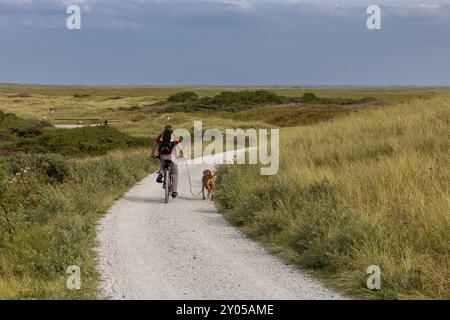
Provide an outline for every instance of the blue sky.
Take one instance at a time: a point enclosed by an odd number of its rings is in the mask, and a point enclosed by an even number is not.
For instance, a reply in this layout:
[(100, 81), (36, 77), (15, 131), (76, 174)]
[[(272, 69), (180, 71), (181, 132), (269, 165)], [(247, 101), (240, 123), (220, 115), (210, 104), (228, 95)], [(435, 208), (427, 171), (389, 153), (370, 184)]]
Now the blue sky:
[[(7, 83), (144, 85), (361, 85), (365, 86), (394, 85), (437, 86), (450, 84), (450, 0), (377, 0), (303, 0), (114, 0), (0, 0), (0, 82)], [(66, 29), (66, 7), (71, 4), (78, 4), (82, 9), (82, 29), (75, 31)], [(377, 3), (382, 9), (382, 30), (371, 31), (366, 28), (366, 7)]]

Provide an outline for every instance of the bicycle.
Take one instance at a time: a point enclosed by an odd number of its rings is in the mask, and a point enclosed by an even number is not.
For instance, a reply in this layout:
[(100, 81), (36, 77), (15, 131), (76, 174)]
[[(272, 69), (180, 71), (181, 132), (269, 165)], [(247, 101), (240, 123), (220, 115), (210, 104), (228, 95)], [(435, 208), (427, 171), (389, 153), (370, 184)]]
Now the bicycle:
[(165, 191), (165, 203), (168, 203), (169, 201), (169, 197), (172, 196), (172, 176), (170, 173), (170, 167), (172, 163), (172, 161), (170, 160), (165, 160), (164, 167), (163, 184), (163, 188)]

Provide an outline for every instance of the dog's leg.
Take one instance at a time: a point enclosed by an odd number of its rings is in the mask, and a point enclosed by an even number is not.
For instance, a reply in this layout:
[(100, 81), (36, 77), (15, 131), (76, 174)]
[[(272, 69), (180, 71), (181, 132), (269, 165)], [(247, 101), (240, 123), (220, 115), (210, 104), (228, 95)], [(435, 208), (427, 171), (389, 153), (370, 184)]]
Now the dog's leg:
[(203, 184), (202, 189), (202, 196), (203, 200), (207, 199), (205, 197), (205, 187)]
[(212, 188), (213, 187), (209, 186), (208, 191), (208, 199), (211, 199), (212, 192)]

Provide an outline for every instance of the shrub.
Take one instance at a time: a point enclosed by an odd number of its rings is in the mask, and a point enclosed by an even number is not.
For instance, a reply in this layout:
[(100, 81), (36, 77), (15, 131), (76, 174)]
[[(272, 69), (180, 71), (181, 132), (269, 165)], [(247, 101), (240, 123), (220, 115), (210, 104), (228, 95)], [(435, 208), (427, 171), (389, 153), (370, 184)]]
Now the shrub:
[(15, 136), (20, 137), (34, 137), (42, 134), (44, 128), (52, 126), (48, 122), (31, 119), (24, 119), (20, 118), (13, 114), (0, 111), (0, 138), (1, 140), (9, 142), (13, 140)]
[(189, 102), (198, 101), (200, 98), (196, 93), (188, 91), (184, 91), (186, 92), (181, 92), (173, 95), (168, 98), (167, 101), (169, 102), (176, 103)]
[(272, 104), (281, 103), (282, 101), (281, 97), (271, 92), (263, 90), (253, 91), (229, 92), (223, 92), (209, 100), (209, 103), (214, 105), (225, 106), (243, 105), (247, 106), (249, 105), (268, 104)]
[(67, 178), (69, 174), (69, 170), (66, 164), (62, 159), (54, 158), (50, 158), (47, 163), (46, 174), (48, 177), (54, 179), (60, 183), (63, 183)]
[(103, 155), (110, 150), (121, 149), (139, 146), (150, 146), (150, 139), (132, 137), (122, 133), (115, 128), (108, 126), (102, 126), (100, 127), (85, 127), (68, 130), (62, 129), (53, 129), (45, 130), (41, 135), (34, 137), (20, 137), (18, 141), (10, 148), (16, 151), (22, 151), (28, 153), (56, 153), (64, 155)]
[(313, 93), (305, 93), (302, 98), (307, 101), (316, 101), (320, 99)]

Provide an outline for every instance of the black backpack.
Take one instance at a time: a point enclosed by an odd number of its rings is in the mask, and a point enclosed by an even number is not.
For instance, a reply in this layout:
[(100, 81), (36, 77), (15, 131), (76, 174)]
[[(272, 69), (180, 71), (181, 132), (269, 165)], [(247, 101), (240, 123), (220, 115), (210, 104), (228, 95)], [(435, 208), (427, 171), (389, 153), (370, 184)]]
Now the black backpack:
[(165, 130), (162, 136), (162, 140), (161, 140), (159, 145), (159, 149), (158, 149), (160, 154), (171, 154), (172, 151), (175, 145), (175, 143), (171, 141), (172, 139), (172, 132), (168, 130)]

